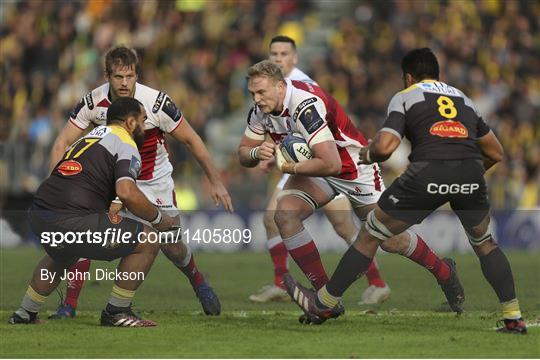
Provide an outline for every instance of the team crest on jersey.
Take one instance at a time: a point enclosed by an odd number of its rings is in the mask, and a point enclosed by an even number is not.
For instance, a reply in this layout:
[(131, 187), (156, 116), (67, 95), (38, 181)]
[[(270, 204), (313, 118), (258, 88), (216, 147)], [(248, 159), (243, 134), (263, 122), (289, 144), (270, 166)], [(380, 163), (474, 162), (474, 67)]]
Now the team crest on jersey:
[(445, 138), (468, 138), (468, 131), (466, 127), (459, 121), (448, 120), (445, 120), (434, 123), (429, 130), (431, 135), (433, 135)]
[(181, 112), (168, 96), (167, 98), (166, 96), (165, 101), (165, 102), (162, 109), (164, 113), (168, 115), (172, 120), (176, 122), (181, 118), (182, 114)]
[(85, 103), (84, 98), (81, 98), (80, 102), (74, 107), (70, 114), (70, 116), (72, 119), (76, 119), (77, 116), (81, 109), (84, 107)]
[(85, 97), (85, 100), (88, 107), (91, 111), (94, 107), (93, 99), (92, 97), (92, 93), (88, 93)]
[(165, 93), (161, 92), (160, 92), (152, 109), (153, 114), (154, 113), (157, 113), (161, 107), (162, 104), (165, 97)]
[(129, 169), (129, 173), (136, 179), (139, 175), (141, 170), (141, 163), (139, 159), (137, 157), (133, 156), (132, 157), (130, 163)]
[(97, 120), (100, 122), (106, 121), (106, 111), (102, 110), (97, 117)]
[(81, 164), (77, 161), (71, 160), (66, 160), (61, 163), (57, 168), (58, 172), (65, 176), (71, 176), (81, 173), (83, 168)]
[(315, 106), (311, 105), (304, 111), (300, 114), (299, 119), (308, 133), (308, 134), (312, 134), (321, 127), (324, 123), (323, 119), (321, 118), (316, 109)]

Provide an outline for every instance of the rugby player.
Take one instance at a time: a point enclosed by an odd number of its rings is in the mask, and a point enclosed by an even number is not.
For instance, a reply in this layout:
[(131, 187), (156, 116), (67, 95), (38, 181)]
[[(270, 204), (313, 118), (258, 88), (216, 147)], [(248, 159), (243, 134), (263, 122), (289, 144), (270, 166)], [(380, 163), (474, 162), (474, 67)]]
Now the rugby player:
[[(289, 177), (289, 174), (283, 174), (270, 198), (263, 220), (268, 240), (267, 244), (274, 268), (274, 283), (263, 287), (256, 293), (249, 296), (250, 300), (254, 302), (290, 301), (283, 282), (283, 276), (288, 270), (288, 252), (281, 238), (274, 220), (274, 216), (277, 203), (277, 197)], [(315, 81), (302, 71), (296, 67), (298, 60), (295, 41), (290, 37), (279, 35), (271, 39), (269, 50), (269, 59), (278, 65), (281, 69), (285, 78), (317, 85)], [(322, 208), (337, 234), (350, 245), (356, 238), (359, 230), (353, 221), (350, 202), (344, 195), (340, 194)], [(390, 288), (381, 277), (375, 259), (368, 269), (366, 276), (369, 286), (363, 291), (359, 304), (375, 304), (382, 303), (390, 297)], [(260, 162), (262, 168), (267, 170), (273, 166), (274, 160)]]
[[(398, 146), (404, 135), (410, 140), (412, 147), (409, 167), (381, 196), (375, 208), (370, 211), (358, 238), (343, 256), (330, 281), (316, 292), (306, 289), (289, 276), (285, 280), (289, 292), (306, 314), (317, 322), (321, 322), (330, 317), (339, 316), (340, 312), (331, 309), (339, 308), (341, 297), (350, 285), (366, 271), (379, 246), (384, 248), (384, 244), (397, 234), (407, 230), (411, 225), (419, 223), (440, 206), (448, 202), (460, 220), (470, 242), (479, 259), (483, 275), (494, 290), (501, 304), (503, 319), (497, 331), (523, 334), (527, 332), (516, 295), (513, 276), (508, 260), (493, 238), (488, 227), (490, 220), (486, 184), (483, 176), (486, 170), (503, 159), (503, 149), (497, 138), (482, 118), (473, 102), (461, 90), (439, 81), (439, 67), (437, 59), (429, 48), (414, 49), (404, 57), (401, 64), (405, 89), (394, 96), (389, 103), (386, 122), (369, 146), (361, 150), (359, 164), (365, 166), (388, 159)], [(295, 170), (302, 169), (300, 163)]]
[[(366, 146), (367, 142), (334, 98), (317, 86), (307, 83), (285, 79), (279, 67), (268, 59), (252, 66), (248, 71), (248, 88), (255, 103), (248, 116), (248, 124), (238, 149), (239, 159), (243, 166), (254, 167), (261, 161), (276, 157), (276, 163), (282, 172), (291, 174), (277, 200), (277, 207), (274, 218), (288, 252), (304, 273), (316, 290), (322, 288), (328, 280), (319, 253), (311, 236), (303, 226), (303, 221), (319, 207), (325, 205), (341, 192), (349, 199), (357, 217), (363, 220), (374, 207), (384, 188), (378, 164), (358, 165), (360, 149)], [(461, 306), (464, 299), (463, 289), (457, 276), (454, 262), (450, 259), (440, 260), (418, 235), (410, 231), (399, 233), (383, 244), (383, 250), (403, 255), (427, 268), (436, 278), (443, 290), (449, 304), (454, 311), (461, 312)], [(280, 151), (276, 151), (276, 144), (289, 133), (301, 133), (313, 153), (313, 158), (299, 163), (289, 163), (284, 161)], [(265, 141), (265, 134), (270, 134), (274, 142)]]
[[(143, 104), (135, 99), (126, 97), (118, 99), (111, 104), (106, 115), (107, 126), (98, 127), (72, 145), (64, 155), (48, 179), (43, 182), (36, 192), (29, 214), (29, 220), (32, 230), (42, 241), (42, 245), (47, 253), (36, 266), (30, 283), (19, 308), (9, 319), (10, 324), (23, 324), (38, 323), (38, 313), (43, 303), (59, 284), (61, 274), (80, 257), (108, 261), (121, 258), (117, 271), (128, 276), (116, 278), (109, 300), (101, 315), (101, 326), (138, 327), (156, 326), (153, 321), (142, 319), (132, 312), (131, 303), (136, 291), (148, 273), (159, 250), (158, 242), (138, 241), (142, 231), (145, 239), (155, 230), (139, 221), (108, 214), (108, 207), (116, 195), (132, 213), (151, 224), (158, 231), (172, 230), (176, 220), (152, 204), (135, 184), (141, 169), (141, 158), (137, 148), (144, 140), (144, 121), (148, 118)], [(84, 233), (88, 231), (101, 234), (100, 240), (104, 240), (106, 231), (111, 229), (131, 235), (126, 242), (112, 242), (94, 241), (95, 237), (82, 237), (82, 243), (65, 241), (59, 244), (44, 243), (45, 233)], [(144, 274), (132, 279), (130, 274)]]
[[(123, 46), (110, 49), (105, 58), (105, 76), (107, 82), (84, 96), (71, 113), (70, 118), (54, 143), (50, 161), (51, 167), (55, 166), (68, 145), (83, 134), (90, 127), (104, 124), (106, 112), (112, 101), (120, 97), (133, 97), (142, 102), (149, 117), (145, 122), (145, 136), (144, 143), (139, 149), (142, 159), (142, 170), (136, 184), (152, 203), (161, 209), (169, 212), (180, 223), (180, 217), (175, 198), (172, 171), (165, 142), (165, 134), (169, 134), (184, 144), (191, 151), (210, 181), (210, 195), (216, 204), (222, 203), (226, 210), (233, 211), (231, 200), (205, 145), (199, 136), (191, 127), (180, 110), (166, 93), (151, 88), (137, 82), (140, 69), (139, 61), (135, 51)], [(182, 242), (171, 244), (161, 244), (161, 250), (174, 265), (188, 278), (197, 297), (201, 303), (204, 312), (208, 315), (219, 315), (221, 307), (217, 296), (195, 264), (194, 257), (188, 245)], [(61, 304), (54, 317), (74, 317), (78, 298), (84, 282), (82, 279), (68, 282), (65, 302)], [(86, 271), (90, 266), (90, 261), (82, 259), (71, 271)], [(115, 212), (120, 209), (121, 204), (112, 204), (111, 211)]]

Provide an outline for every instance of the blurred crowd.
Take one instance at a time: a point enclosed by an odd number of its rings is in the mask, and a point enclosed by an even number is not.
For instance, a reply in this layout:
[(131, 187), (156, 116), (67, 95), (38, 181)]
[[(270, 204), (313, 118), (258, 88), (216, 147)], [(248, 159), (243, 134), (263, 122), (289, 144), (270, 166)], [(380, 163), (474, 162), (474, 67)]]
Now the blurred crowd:
[[(235, 146), (242, 135), (250, 99), (246, 90), (245, 71), (250, 65), (267, 57), (268, 42), (274, 35), (283, 34), (296, 38), (301, 58), (301, 67), (342, 103), (368, 137), (372, 137), (384, 120), (388, 100), (403, 87), (398, 61), (409, 50), (416, 47), (432, 47), (441, 62), (441, 79), (461, 89), (472, 98), (505, 147), (506, 160), (489, 173), (491, 202), (496, 209), (539, 207), (540, 200), (540, 3), (533, 1), (346, 1), (332, 2), (332, 13), (324, 10), (329, 6), (323, 1), (203, 0), (145, 1), (123, 0), (65, 1), (32, 0), (1, 2), (0, 21), (1, 80), (0, 105), (0, 133), (2, 152), (0, 163), (0, 190), (10, 192), (32, 192), (47, 174), (48, 154), (56, 135), (63, 126), (71, 110), (87, 92), (103, 83), (103, 55), (112, 45), (123, 44), (136, 48), (142, 61), (140, 82), (168, 93), (213, 152), (217, 152), (216, 159), (237, 208), (263, 209), (277, 173), (269, 176), (258, 169), (241, 169), (235, 157)], [(201, 171), (182, 145), (169, 143), (182, 208), (203, 208), (209, 206)], [(401, 172), (406, 164), (402, 158), (385, 167), (388, 182)]]

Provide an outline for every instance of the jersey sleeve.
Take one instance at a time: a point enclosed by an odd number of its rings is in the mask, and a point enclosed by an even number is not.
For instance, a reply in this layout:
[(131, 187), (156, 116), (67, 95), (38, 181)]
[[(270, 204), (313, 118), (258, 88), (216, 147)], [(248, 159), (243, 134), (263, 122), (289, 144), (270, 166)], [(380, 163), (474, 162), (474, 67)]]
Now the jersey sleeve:
[(326, 119), (326, 108), (322, 100), (314, 97), (305, 100), (300, 103), (293, 112), (293, 122), (295, 122), (297, 128), (307, 142), (308, 146), (312, 146), (325, 141), (335, 140), (330, 129), (329, 128)]
[(488, 134), (491, 130), (488, 124), (484, 121), (482, 117), (479, 117), (478, 123), (477, 126), (477, 138), (480, 138)]
[(93, 112), (95, 105), (93, 100), (92, 93), (87, 93), (73, 109), (70, 114), (69, 121), (76, 126), (82, 130), (87, 129), (93, 121)]
[(250, 110), (248, 114), (247, 121), (247, 125), (244, 134), (249, 138), (255, 140), (264, 140), (265, 136), (266, 130), (263, 123), (262, 114), (255, 105)]
[(183, 115), (181, 111), (172, 100), (166, 93), (160, 92), (152, 108), (152, 112), (157, 115), (159, 123), (159, 127), (162, 131), (166, 133), (170, 133), (176, 129), (184, 119)]
[(141, 169), (141, 160), (140, 155), (137, 149), (131, 144), (121, 142), (119, 145), (115, 167), (115, 182), (126, 179), (136, 181), (140, 173)]
[(395, 135), (400, 138), (404, 137), (405, 129), (405, 111), (403, 99), (402, 94), (398, 92), (391, 100), (388, 107), (387, 113), (387, 117), (383, 126), (380, 131), (384, 131), (389, 132)]

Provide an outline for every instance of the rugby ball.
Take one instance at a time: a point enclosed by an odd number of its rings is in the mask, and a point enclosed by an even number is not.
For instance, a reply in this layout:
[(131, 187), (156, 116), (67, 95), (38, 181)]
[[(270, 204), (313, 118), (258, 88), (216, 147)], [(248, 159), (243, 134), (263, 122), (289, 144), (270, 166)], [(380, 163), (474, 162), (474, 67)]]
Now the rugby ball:
[(280, 145), (280, 150), (284, 158), (289, 162), (299, 162), (311, 159), (313, 155), (311, 151), (304, 138), (300, 134), (296, 134), (292, 133), (284, 137)]

